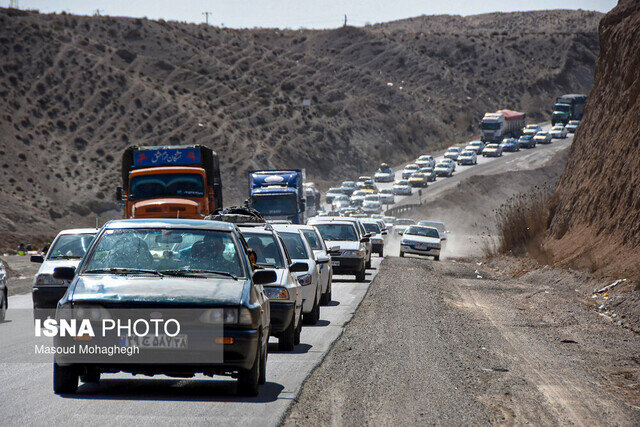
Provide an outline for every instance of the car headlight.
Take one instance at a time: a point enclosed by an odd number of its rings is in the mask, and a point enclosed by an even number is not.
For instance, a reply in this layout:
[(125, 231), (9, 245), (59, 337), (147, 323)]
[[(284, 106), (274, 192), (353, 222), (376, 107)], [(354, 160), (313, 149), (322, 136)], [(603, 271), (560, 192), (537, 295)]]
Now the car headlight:
[(99, 306), (80, 306), (73, 309), (73, 318), (75, 319), (82, 320), (87, 319), (91, 321), (100, 321), (106, 319), (111, 319), (111, 315), (108, 310), (103, 307)]
[(312, 274), (304, 274), (297, 277), (298, 281), (299, 282), (301, 286), (307, 286), (311, 284), (312, 282)]
[(64, 281), (57, 279), (56, 279), (50, 274), (40, 274), (36, 276), (36, 278), (35, 285), (64, 285), (65, 283)]
[(251, 325), (252, 322), (251, 313), (247, 308), (221, 308), (217, 309), (210, 309), (203, 312), (200, 316), (200, 321), (203, 323), (213, 324), (240, 325)]
[(276, 299), (284, 300), (288, 300), (289, 298), (289, 294), (288, 290), (282, 287), (266, 287), (264, 288), (266, 296), (270, 299), (271, 299), (278, 300)]
[(361, 257), (365, 256), (365, 251), (363, 250), (345, 250), (347, 251), (343, 251), (342, 254), (344, 256), (357, 257)]

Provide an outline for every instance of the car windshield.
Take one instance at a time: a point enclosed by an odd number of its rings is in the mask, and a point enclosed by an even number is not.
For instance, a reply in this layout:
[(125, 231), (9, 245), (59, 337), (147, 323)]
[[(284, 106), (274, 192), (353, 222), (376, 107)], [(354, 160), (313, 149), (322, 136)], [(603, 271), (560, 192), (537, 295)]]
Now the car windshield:
[(299, 232), (281, 232), (280, 234), (283, 240), (291, 258), (294, 259), (308, 259), (309, 257), (305, 246), (303, 242), (302, 237)]
[(332, 224), (319, 224), (315, 225), (324, 240), (355, 241), (359, 240), (354, 225), (350, 224), (338, 223)]
[(255, 251), (257, 260), (256, 264), (260, 266), (280, 269), (284, 268), (284, 263), (282, 255), (273, 234), (263, 234), (247, 232), (242, 232), (248, 246)]
[(569, 105), (561, 104), (557, 104), (555, 107), (555, 111), (566, 112), (570, 112), (571, 110), (571, 106)]
[(439, 238), (438, 231), (434, 228), (419, 226), (411, 226), (405, 231), (404, 235), (415, 235), (419, 236), (435, 238)]
[(386, 168), (379, 168), (377, 172), (380, 173), (390, 173), (391, 171), (392, 170), (388, 167), (384, 167)]
[(113, 273), (118, 274), (170, 272), (208, 272), (214, 274), (237, 276), (244, 276), (243, 266), (235, 240), (230, 232), (210, 230), (148, 229), (108, 229), (100, 237), (84, 265), (83, 273), (89, 274), (98, 273)]
[(346, 181), (341, 184), (341, 186), (344, 188), (353, 188), (355, 186), (355, 182), (351, 181)]
[(415, 222), (411, 219), (398, 219), (396, 223), (398, 225), (413, 225), (414, 223)]
[(460, 150), (457, 148), (449, 148), (447, 151), (447, 152), (452, 153), (458, 153)]
[(268, 196), (253, 196), (252, 198), (253, 208), (264, 215), (291, 215), (297, 213), (297, 200), (295, 195), (286, 195), (278, 196), (270, 195)]
[(49, 252), (47, 259), (49, 260), (72, 259), (81, 259), (86, 252), (95, 234), (70, 234), (68, 235), (60, 235)]
[(303, 233), (312, 249), (315, 250), (322, 250), (324, 249), (321, 242), (319, 237), (318, 236), (315, 231), (311, 230), (302, 230)]
[(204, 183), (203, 178), (200, 174), (180, 173), (171, 173), (169, 174), (160, 174), (136, 176), (131, 179), (130, 192), (129, 196), (131, 200), (164, 197), (204, 197)]
[(495, 130), (500, 129), (500, 123), (496, 122), (482, 122), (481, 125), (481, 129), (484, 130)]
[(389, 188), (384, 188), (386, 189), (382, 189), (381, 192), (383, 194), (393, 194), (393, 190)]
[(367, 233), (380, 234), (381, 232), (379, 225), (376, 223), (369, 223), (365, 222), (363, 224)]

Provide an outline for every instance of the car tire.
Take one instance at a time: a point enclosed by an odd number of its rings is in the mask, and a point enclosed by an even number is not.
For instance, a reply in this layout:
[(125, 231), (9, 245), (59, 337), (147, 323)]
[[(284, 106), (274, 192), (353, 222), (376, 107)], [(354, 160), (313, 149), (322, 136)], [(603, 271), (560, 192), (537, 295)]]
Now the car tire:
[(364, 282), (365, 280), (366, 274), (366, 270), (364, 267), (363, 269), (357, 272), (355, 278), (357, 282)]
[(321, 305), (327, 305), (331, 302), (332, 298), (332, 294), (331, 283), (330, 281), (327, 288), (327, 290), (321, 297)]
[(299, 316), (298, 323), (294, 337), (294, 344), (296, 345), (300, 344), (301, 340), (301, 334), (303, 321), (302, 316), (302, 311), (301, 311)]
[(278, 339), (278, 347), (279, 351), (293, 351), (295, 344), (295, 313), (295, 309), (291, 321), (285, 331), (279, 334)]
[(260, 369), (258, 384), (261, 385), (266, 383), (266, 370), (268, 354), (268, 343), (264, 350), (260, 360), (260, 365), (259, 369)]
[(400, 251), (399, 255), (400, 257), (404, 257), (404, 252)]
[(320, 316), (320, 311), (319, 302), (316, 300), (312, 309), (310, 313), (306, 314), (304, 314), (303, 319), (305, 324), (311, 325), (315, 325), (318, 321)]
[(256, 396), (258, 393), (258, 389), (260, 377), (260, 369), (261, 361), (262, 345), (261, 341), (262, 339), (260, 336), (260, 343), (252, 367), (248, 369), (240, 369), (238, 373), (237, 386), (237, 393), (244, 396)]
[(94, 369), (88, 368), (87, 372), (83, 375), (80, 378), (82, 382), (87, 383), (97, 383), (100, 381), (101, 373)]
[(6, 317), (7, 305), (7, 298), (6, 294), (4, 291), (0, 292), (0, 322), (4, 321)]
[(59, 394), (72, 394), (77, 392), (79, 376), (77, 369), (73, 366), (61, 366), (54, 362), (53, 369), (53, 385), (54, 393)]
[(381, 249), (378, 253), (379, 257), (382, 257), (380, 258), (384, 257), (384, 249)]
[(437, 261), (441, 260), (440, 259), (440, 257), (441, 256), (438, 255), (434, 256), (434, 260)]

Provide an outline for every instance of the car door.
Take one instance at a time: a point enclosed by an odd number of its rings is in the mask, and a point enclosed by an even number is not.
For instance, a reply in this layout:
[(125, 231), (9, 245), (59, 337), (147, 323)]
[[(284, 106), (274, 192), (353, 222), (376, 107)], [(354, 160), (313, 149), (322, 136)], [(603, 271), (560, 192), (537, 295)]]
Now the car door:
[[(263, 285), (252, 283), (252, 290), (255, 294), (256, 299), (261, 307), (261, 323), (266, 340), (268, 341), (269, 332), (267, 332), (270, 328), (270, 309), (269, 300), (265, 292)], [(242, 247), (246, 256), (246, 263), (247, 267), (253, 275), (253, 267), (249, 259), (249, 248), (243, 235), (236, 229), (235, 235), (238, 241), (239, 246)]]

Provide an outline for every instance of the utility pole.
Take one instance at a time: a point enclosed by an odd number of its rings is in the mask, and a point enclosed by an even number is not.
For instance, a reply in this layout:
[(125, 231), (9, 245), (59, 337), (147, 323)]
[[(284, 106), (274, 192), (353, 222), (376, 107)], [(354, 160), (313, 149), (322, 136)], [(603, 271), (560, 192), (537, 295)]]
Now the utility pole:
[(94, 16), (101, 16), (100, 14), (101, 10), (100, 9), (96, 9), (95, 11), (94, 9)]
[(19, 0), (10, 0), (9, 4), (9, 8), (15, 9), (19, 9)]
[(201, 14), (205, 15), (206, 23), (208, 26), (208, 18), (211, 13), (212, 15), (212, 12), (210, 12), (206, 11), (208, 12), (204, 12)]
[(347, 25), (347, 16), (345, 13), (344, 18), (344, 27), (348, 26)]

